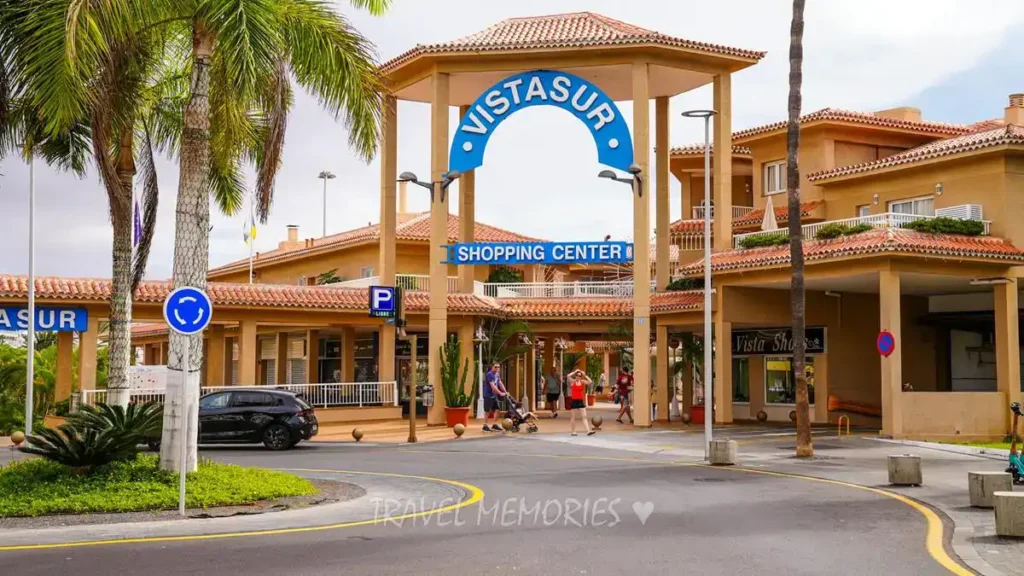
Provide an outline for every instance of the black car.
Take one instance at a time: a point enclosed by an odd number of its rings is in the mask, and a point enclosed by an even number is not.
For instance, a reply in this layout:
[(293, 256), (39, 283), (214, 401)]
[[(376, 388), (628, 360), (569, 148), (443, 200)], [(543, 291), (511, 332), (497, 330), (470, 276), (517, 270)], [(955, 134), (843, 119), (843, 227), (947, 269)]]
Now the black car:
[(318, 433), (318, 422), (312, 407), (295, 393), (279, 389), (255, 388), (239, 388), (212, 392), (201, 397), (199, 403), (199, 443), (219, 444), (224, 443), (262, 443), (271, 450), (284, 450), (292, 447), (301, 441), (309, 439)]

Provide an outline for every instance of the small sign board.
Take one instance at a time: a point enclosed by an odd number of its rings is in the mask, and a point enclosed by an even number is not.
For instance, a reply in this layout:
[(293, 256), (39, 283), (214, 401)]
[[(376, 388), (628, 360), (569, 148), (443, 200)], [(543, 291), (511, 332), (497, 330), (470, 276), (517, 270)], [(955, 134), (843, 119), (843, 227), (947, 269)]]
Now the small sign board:
[(165, 321), (170, 329), (180, 334), (191, 335), (201, 332), (209, 325), (212, 317), (212, 304), (207, 294), (201, 289), (187, 286), (183, 286), (172, 291), (165, 300), (163, 310)]
[(582, 241), (580, 242), (524, 242), (502, 243), (460, 243), (447, 246), (447, 256), (445, 264), (466, 265), (589, 264), (597, 263), (610, 264), (625, 264), (633, 261), (633, 244), (619, 241)]
[[(737, 356), (770, 355), (787, 355), (793, 353), (793, 334), (790, 328), (765, 328), (764, 329), (732, 330), (732, 355)], [(826, 353), (826, 329), (822, 327), (805, 327), (805, 353), (810, 355)]]
[(881, 330), (876, 341), (876, 346), (879, 354), (885, 357), (889, 357), (895, 350), (896, 345), (894, 335), (887, 330)]
[[(82, 332), (88, 330), (88, 312), (85, 308), (45, 307), (35, 307), (35, 330), (40, 331), (69, 332), (75, 331)], [(28, 329), (29, 319), (29, 312), (26, 306), (2, 306), (0, 310), (0, 331), (23, 331)]]
[(379, 318), (392, 319), (397, 317), (399, 306), (397, 292), (395, 287), (385, 286), (371, 286), (369, 289), (369, 317)]

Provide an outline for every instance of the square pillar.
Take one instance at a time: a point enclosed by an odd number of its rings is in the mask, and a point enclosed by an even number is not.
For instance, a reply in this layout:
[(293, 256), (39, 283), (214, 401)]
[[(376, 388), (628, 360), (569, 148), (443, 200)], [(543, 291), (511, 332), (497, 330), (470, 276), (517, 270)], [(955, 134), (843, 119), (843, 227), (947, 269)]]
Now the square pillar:
[(555, 365), (555, 340), (554, 336), (549, 336), (544, 338), (543, 367), (544, 373), (547, 374)]
[(464, 390), (468, 393), (472, 392), (474, 388), (475, 377), (477, 370), (475, 359), (476, 346), (473, 341), (475, 330), (475, 322), (471, 319), (467, 318), (463, 324), (459, 326), (458, 335), (460, 342), (460, 349), (461, 353), (459, 361), (459, 368), (460, 374), (467, 365), (469, 373), (466, 379)]
[(306, 379), (306, 383), (319, 383), (323, 381), (320, 376), (319, 371), (319, 332), (316, 330), (308, 330), (305, 337), (306, 341), (305, 373)]
[[(99, 326), (99, 319), (90, 314), (87, 323), (87, 331), (79, 333), (79, 390), (96, 390), (97, 355), (97, 350)], [(166, 344), (164, 344), (164, 363), (166, 363)]]
[(537, 398), (537, 359), (536, 346), (531, 345), (526, 354), (526, 391), (529, 402), (526, 408), (531, 411), (536, 410)]
[[(398, 175), (397, 168), (397, 100), (392, 96), (386, 96), (382, 113), (381, 180), (381, 206), (379, 280), (380, 284), (386, 286), (395, 286), (396, 262), (396, 183)], [(378, 363), (378, 381), (393, 381), (395, 377), (395, 349), (396, 329), (393, 324), (384, 324), (380, 331)]]
[(732, 154), (731, 113), (731, 74), (723, 74), (713, 77), (713, 107), (717, 114), (713, 118), (714, 129), (713, 174), (713, 199), (714, 203), (713, 248), (717, 251), (729, 250), (732, 246), (732, 195), (731, 184), (732, 180), (731, 163)]
[(168, 365), (168, 354), (169, 342), (164, 341), (159, 344), (158, 359), (158, 365)]
[[(459, 188), (459, 243), (473, 243), (475, 239), (475, 170), (471, 170), (461, 176), (458, 184)], [(474, 266), (462, 266), (458, 268), (459, 282), (459, 291), (465, 293), (473, 293), (474, 279)], [(470, 106), (460, 106), (460, 119), (468, 112)]]
[(733, 422), (732, 409), (732, 357), (731, 353), (732, 323), (723, 320), (722, 309), (721, 305), (715, 315), (714, 332), (713, 336), (714, 340), (715, 352), (713, 357), (714, 367), (713, 396), (713, 406), (705, 406), (705, 415), (711, 408), (715, 410), (715, 424), (722, 424)]
[(428, 425), (438, 425), (445, 423), (445, 403), (441, 388), (440, 348), (447, 339), (447, 264), (442, 263), (445, 256), (443, 247), (447, 242), (447, 227), (449, 211), (447, 191), (442, 190), (441, 182), (448, 169), (449, 121), (449, 74), (434, 71), (431, 78), (431, 180), (434, 184), (430, 212), (430, 241), (429, 260), (430, 286), (428, 328), (429, 351), (428, 364), (429, 383), (435, 387), (434, 404), (428, 411)]
[(288, 384), (288, 355), (289, 333), (285, 332), (278, 332), (276, 336), (275, 375), (274, 381), (279, 384)]
[[(999, 391), (1004, 393), (1007, 404), (1021, 401), (1022, 397), (1020, 379), (1020, 356), (1017, 279), (1010, 274), (1010, 282), (1006, 284), (998, 284), (994, 286), (994, 308), (997, 386)], [(1009, 427), (1010, 419), (1009, 412), (1007, 411), (1007, 424)]]
[(222, 325), (211, 324), (206, 332), (208, 347), (207, 353), (204, 357), (206, 366), (206, 370), (205, 381), (207, 386), (225, 386), (225, 363), (226, 357), (225, 348), (226, 342), (224, 326)]
[(693, 365), (686, 365), (683, 370), (681, 375), (682, 391), (682, 402), (680, 408), (681, 414), (691, 414), (693, 398)]
[(355, 344), (356, 334), (354, 328), (350, 327), (345, 327), (342, 331), (342, 382), (355, 382)]
[(895, 349), (889, 357), (880, 356), (882, 396), (882, 434), (895, 438), (902, 436), (902, 358), (900, 292), (900, 278), (899, 271), (886, 267), (879, 271), (880, 330), (887, 330), (892, 333), (895, 343)]
[(238, 343), (239, 349), (238, 374), (238, 384), (244, 386), (254, 386), (258, 382), (256, 373), (258, 354), (257, 323), (253, 320), (244, 320), (240, 324)]
[(378, 354), (378, 381), (384, 382), (388, 382), (396, 380), (395, 376), (396, 358), (396, 326), (385, 324), (379, 327)]
[(650, 266), (650, 197), (651, 181), (649, 165), (650, 142), (649, 133), (649, 71), (647, 62), (633, 63), (632, 76), (634, 161), (640, 168), (645, 192), (642, 196), (634, 190), (633, 218), (634, 222), (634, 322), (633, 326), (634, 346), (634, 414), (636, 426), (647, 427), (651, 426), (650, 367)]
[(74, 336), (73, 332), (57, 332), (57, 350), (55, 381), (54, 398), (57, 403), (70, 398), (73, 385), (73, 340)]
[(655, 129), (656, 133), (655, 154), (656, 216), (655, 220), (656, 238), (656, 288), (663, 291), (671, 280), (670, 267), (670, 238), (669, 161), (670, 144), (669, 139), (669, 97), (662, 96), (655, 99)]
[(681, 191), (681, 219), (692, 219), (692, 205), (691, 201), (692, 189), (692, 183), (691, 174), (687, 172), (683, 172), (680, 179)]
[(224, 385), (228, 386), (232, 385), (234, 381), (235, 363), (235, 348), (238, 338), (225, 337), (224, 356)]
[(669, 408), (671, 385), (669, 358), (669, 341), (668, 326), (658, 323), (656, 330), (656, 390), (657, 420), (665, 422), (669, 421), (670, 412)]

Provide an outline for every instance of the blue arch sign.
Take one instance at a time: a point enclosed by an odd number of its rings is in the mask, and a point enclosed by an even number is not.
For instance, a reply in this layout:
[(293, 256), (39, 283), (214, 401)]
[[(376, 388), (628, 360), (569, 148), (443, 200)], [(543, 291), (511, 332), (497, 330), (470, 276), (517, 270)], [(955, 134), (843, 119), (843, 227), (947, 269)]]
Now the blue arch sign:
[(546, 105), (559, 107), (571, 113), (587, 125), (597, 147), (599, 163), (624, 171), (633, 163), (633, 148), (629, 128), (617, 106), (605, 93), (592, 83), (575, 75), (557, 71), (537, 70), (508, 77), (492, 86), (473, 102), (459, 124), (450, 151), (449, 169), (465, 173), (482, 165), (486, 146), (490, 137), (501, 122), (519, 110), (533, 106)]

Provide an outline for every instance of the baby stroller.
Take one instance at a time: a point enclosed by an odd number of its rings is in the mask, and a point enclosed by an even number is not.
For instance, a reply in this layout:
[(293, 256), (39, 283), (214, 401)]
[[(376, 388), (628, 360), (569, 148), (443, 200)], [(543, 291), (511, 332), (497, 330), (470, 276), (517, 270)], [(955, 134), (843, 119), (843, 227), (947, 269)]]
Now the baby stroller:
[(527, 433), (533, 433), (538, 431), (538, 427), (536, 424), (536, 418), (534, 414), (526, 410), (510, 396), (506, 396), (507, 409), (504, 417), (508, 419), (512, 422), (511, 432), (519, 432), (522, 425), (525, 424)]

